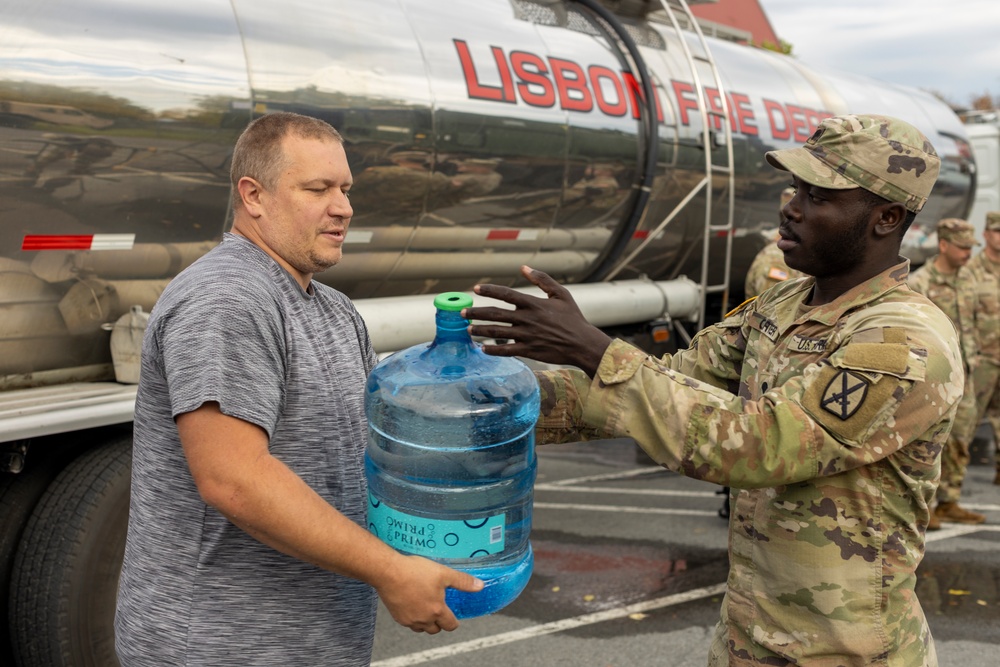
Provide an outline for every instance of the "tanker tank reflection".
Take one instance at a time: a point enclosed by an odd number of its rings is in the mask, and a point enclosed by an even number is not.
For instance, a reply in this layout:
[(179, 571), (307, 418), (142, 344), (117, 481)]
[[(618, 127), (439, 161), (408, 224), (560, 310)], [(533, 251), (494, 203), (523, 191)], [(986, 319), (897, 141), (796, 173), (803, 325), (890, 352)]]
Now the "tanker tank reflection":
[[(695, 39), (641, 13), (625, 20), (648, 74), (648, 81), (613, 28), (578, 2), (486, 0), (474, 3), (394, 2), (273, 3), (218, 0), (158, 5), (148, 0), (87, 0), (61, 5), (58, 20), (36, 8), (37, 0), (10, 0), (5, 7), (13, 20), (0, 44), (0, 257), (19, 261), (0, 290), (0, 375), (31, 373), (31, 381), (56, 370), (110, 365), (106, 326), (137, 304), (149, 311), (163, 284), (218, 241), (228, 223), (229, 163), (236, 138), (253, 116), (283, 109), (326, 119), (341, 132), (354, 178), (352, 219), (342, 263), (317, 277), (357, 301), (444, 291), (465, 291), (484, 279), (514, 287), (523, 284), (518, 265), (530, 264), (568, 283), (586, 282), (614, 264), (616, 280), (700, 277), (705, 256), (712, 280), (729, 268), (734, 291), (773, 223), (773, 202), (786, 182), (763, 162), (763, 152), (801, 143), (821, 116), (860, 110), (906, 116), (930, 138), (947, 166), (920, 219), (961, 216), (972, 195), (971, 159), (960, 122), (946, 105), (921, 92), (814, 68), (776, 54), (714, 39), (708, 41), (727, 90), (698, 89), (683, 50)], [(53, 251), (21, 249), (26, 236), (134, 235), (132, 250)], [(724, 162), (723, 122), (729, 123), (735, 160), (733, 182), (714, 171)], [(699, 93), (707, 110), (725, 115), (708, 117), (710, 137), (703, 132)], [(713, 195), (686, 200), (708, 177)], [(732, 215), (732, 233), (705, 233)], [(659, 160), (646, 163), (654, 140)], [(328, 25), (346, 26), (330, 40)], [(136, 39), (149, 47), (136, 54)]]

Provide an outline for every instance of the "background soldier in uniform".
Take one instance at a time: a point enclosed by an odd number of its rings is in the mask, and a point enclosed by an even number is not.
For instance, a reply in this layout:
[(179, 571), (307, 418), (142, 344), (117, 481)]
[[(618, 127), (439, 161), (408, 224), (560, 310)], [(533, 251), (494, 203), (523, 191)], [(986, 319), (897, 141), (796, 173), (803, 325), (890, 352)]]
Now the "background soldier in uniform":
[(975, 278), (965, 265), (969, 260), (973, 246), (977, 245), (972, 224), (956, 217), (940, 220), (937, 226), (939, 254), (910, 275), (907, 282), (912, 289), (925, 295), (951, 319), (959, 333), (966, 375), (965, 388), (946, 447), (942, 453), (941, 479), (937, 495), (937, 505), (932, 514), (929, 529), (939, 530), (941, 522), (976, 524), (985, 522), (985, 516), (968, 510), (959, 505), (962, 485), (970, 459), (970, 445), (976, 426), (976, 404), (972, 370), (977, 363), (976, 304)]
[(814, 277), (782, 283), (696, 336), (688, 350), (656, 359), (620, 340), (613, 341), (584, 320), (568, 291), (545, 274), (524, 267), (524, 275), (549, 295), (541, 299), (495, 285), (479, 285), (478, 293), (514, 304), (517, 310), (488, 307), (466, 308), (465, 317), (504, 323), (471, 325), (473, 335), (513, 340), (509, 345), (485, 345), (486, 352), (579, 367), (541, 372), (542, 411), (537, 430), (540, 442), (573, 441), (588, 437), (632, 437), (659, 463), (683, 474), (736, 489), (730, 526), (730, 577), (708, 663), (713, 666), (877, 664), (912, 667), (937, 665), (934, 645), (914, 589), (944, 444), (964, 385), (961, 356), (951, 322), (931, 301), (905, 287), (909, 263), (898, 254), (903, 234), (930, 194), (941, 163), (925, 137), (910, 125), (884, 116), (848, 116), (825, 119), (803, 147), (766, 153), (770, 164), (791, 172), (797, 193), (786, 208), (779, 244), (790, 267), (809, 271)]
[(996, 450), (995, 458), (996, 472), (994, 483), (1000, 485), (1000, 210), (987, 213), (984, 234), (985, 248), (969, 262), (969, 268), (975, 276), (978, 291), (977, 330), (980, 336), (979, 345), (979, 362), (973, 372), (976, 397), (977, 424), (985, 416), (991, 426)]

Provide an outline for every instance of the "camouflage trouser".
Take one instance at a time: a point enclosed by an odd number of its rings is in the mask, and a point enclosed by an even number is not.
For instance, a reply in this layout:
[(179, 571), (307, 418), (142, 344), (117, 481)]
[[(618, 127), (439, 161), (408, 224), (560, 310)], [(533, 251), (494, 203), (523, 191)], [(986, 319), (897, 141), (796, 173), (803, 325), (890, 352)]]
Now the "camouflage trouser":
[(976, 395), (974, 389), (974, 373), (970, 372), (966, 374), (965, 389), (957, 410), (950, 435), (942, 452), (941, 465), (941, 477), (937, 495), (937, 502), (959, 502), (962, 485), (970, 459), (970, 444), (975, 432), (977, 424)]
[(709, 652), (708, 667), (726, 667), (729, 665), (728, 632), (726, 626), (720, 622), (714, 629), (713, 639)]
[(977, 423), (985, 417), (992, 427), (994, 441), (997, 449), (996, 466), (1000, 471), (1000, 365), (987, 361), (981, 361), (973, 371), (973, 382), (975, 386)]
[[(721, 622), (715, 626), (706, 667), (764, 667), (768, 665), (817, 664), (815, 661), (790, 663), (783, 658), (754, 643), (743, 633), (735, 632), (736, 641), (731, 643), (733, 636), (725, 623)], [(911, 626), (908, 641), (887, 656), (882, 656), (885, 661), (864, 660), (859, 655), (838, 655), (836, 648), (827, 652), (823, 665), (835, 664), (839, 665), (876, 664), (894, 667), (938, 667), (936, 649), (926, 624)], [(824, 641), (822, 637), (810, 636), (814, 649)], [(874, 626), (861, 625), (862, 632), (877, 632)], [(789, 639), (795, 635), (788, 634)]]

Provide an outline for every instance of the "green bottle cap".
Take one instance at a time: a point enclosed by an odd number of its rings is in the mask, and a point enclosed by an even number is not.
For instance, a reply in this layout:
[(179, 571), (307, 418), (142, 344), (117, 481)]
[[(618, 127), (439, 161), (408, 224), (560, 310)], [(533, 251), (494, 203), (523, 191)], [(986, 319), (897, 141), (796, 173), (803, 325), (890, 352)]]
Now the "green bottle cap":
[(463, 292), (446, 292), (438, 295), (434, 300), (434, 304), (437, 309), (454, 312), (458, 312), (465, 308), (473, 306), (473, 300), (472, 296)]

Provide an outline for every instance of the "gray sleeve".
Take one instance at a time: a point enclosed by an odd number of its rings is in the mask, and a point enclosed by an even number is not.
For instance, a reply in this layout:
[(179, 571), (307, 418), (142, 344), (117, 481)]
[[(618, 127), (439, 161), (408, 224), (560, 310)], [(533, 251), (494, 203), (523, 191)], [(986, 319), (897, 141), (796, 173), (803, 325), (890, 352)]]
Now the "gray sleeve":
[(352, 316), (361, 351), (364, 355), (364, 360), (365, 376), (369, 375), (372, 370), (379, 360), (373, 346), (366, 324), (361, 316), (354, 307), (352, 303), (348, 302)]
[(284, 404), (285, 368), (285, 344), (281, 313), (270, 286), (262, 281), (255, 281), (249, 278), (238, 285), (214, 285), (178, 304), (168, 316), (161, 319), (157, 334), (173, 417), (192, 411), (207, 402), (218, 402), (223, 413), (260, 426), (271, 436)]

